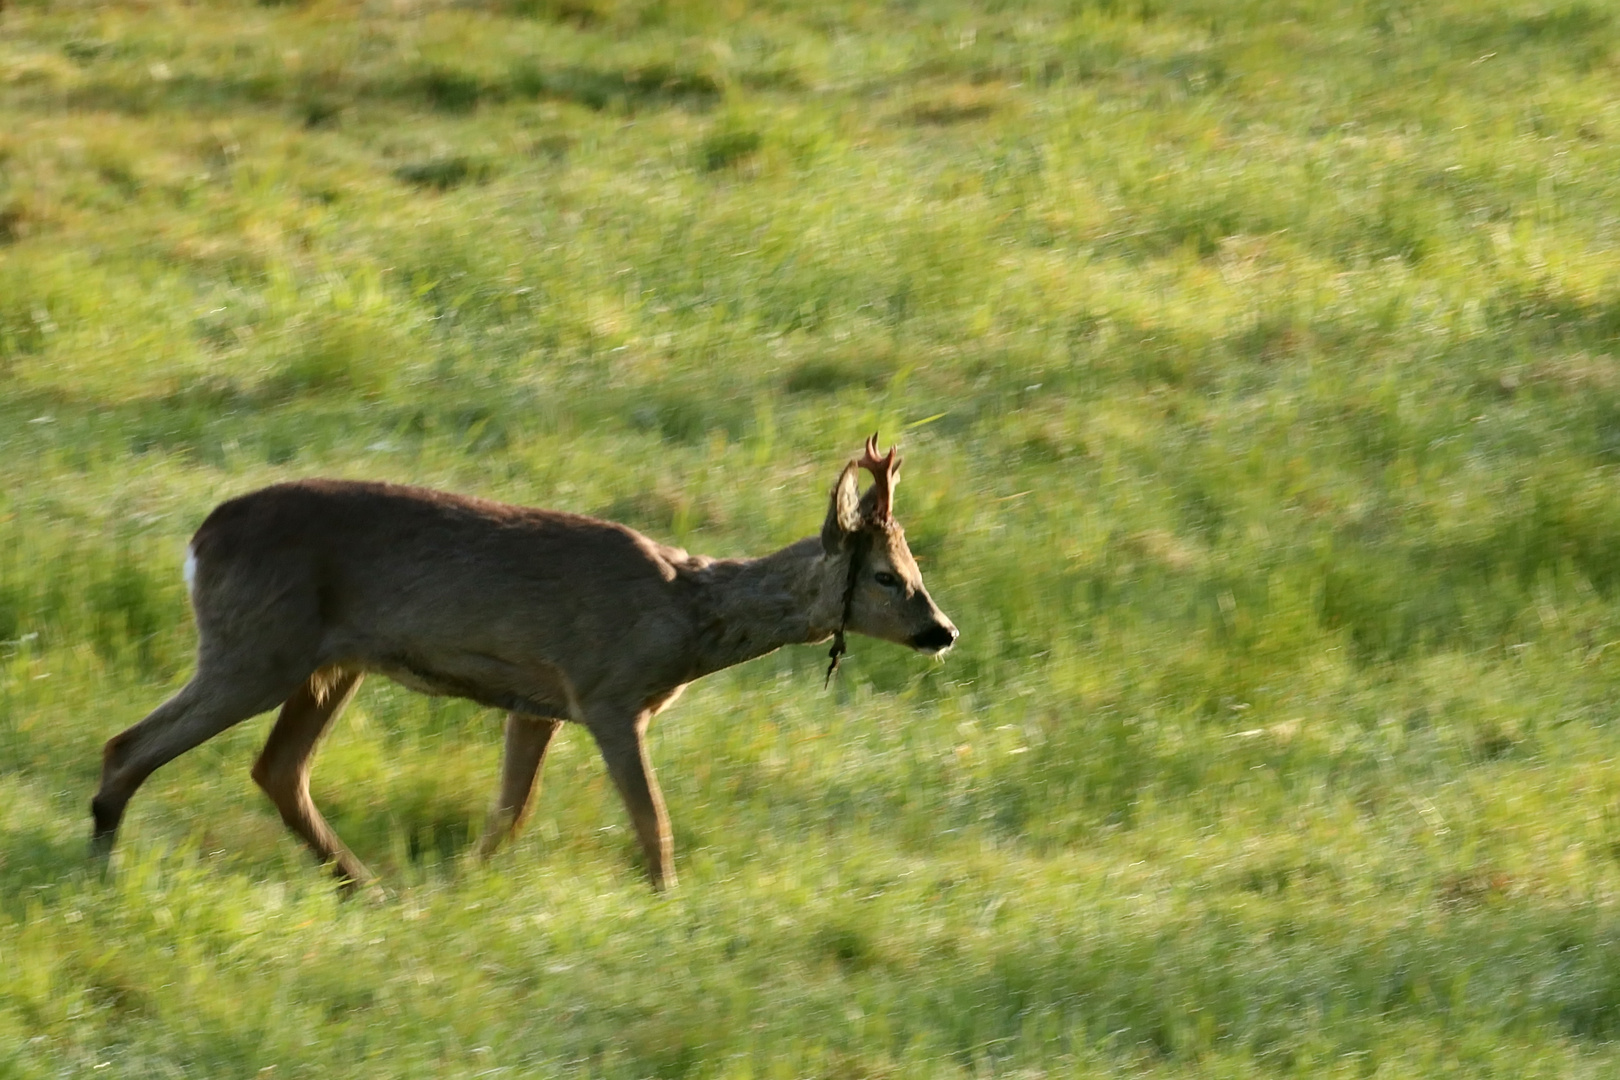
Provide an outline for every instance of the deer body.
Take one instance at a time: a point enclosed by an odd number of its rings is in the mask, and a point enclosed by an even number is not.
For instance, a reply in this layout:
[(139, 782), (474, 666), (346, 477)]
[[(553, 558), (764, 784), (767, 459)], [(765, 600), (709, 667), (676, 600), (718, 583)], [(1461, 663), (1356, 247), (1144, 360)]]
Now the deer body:
[(199, 633), (197, 673), (179, 693), (106, 745), (101, 785), (92, 803), (95, 851), (109, 852), (127, 801), (152, 770), (232, 725), (280, 704), (282, 711), (252, 772), (290, 827), (351, 886), (370, 876), (321, 818), (308, 793), (309, 765), (317, 740), (368, 672), (430, 694), (461, 697), (508, 712), (501, 790), (480, 848), (487, 854), (516, 829), (528, 808), (550, 738), (564, 720), (590, 730), (631, 816), (655, 887), (674, 883), (669, 824), (643, 742), (647, 723), (694, 679), (789, 644), (824, 640), (847, 627), (937, 653), (953, 643), (957, 631), (930, 600), (886, 505), (896, 465), (891, 451), (885, 474), (871, 444), (864, 465), (882, 480), (856, 504), (853, 462), (841, 473), (823, 533), (758, 559), (711, 559), (655, 542), (628, 527), (585, 517), (388, 484), (321, 480), (276, 485), (223, 503), (207, 518), (191, 542), (186, 566)]

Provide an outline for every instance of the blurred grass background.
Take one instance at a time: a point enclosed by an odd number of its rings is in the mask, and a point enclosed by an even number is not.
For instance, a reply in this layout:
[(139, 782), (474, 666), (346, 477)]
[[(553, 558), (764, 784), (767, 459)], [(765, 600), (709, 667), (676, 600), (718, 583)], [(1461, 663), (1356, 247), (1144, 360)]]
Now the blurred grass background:
[[(1611, 1076), (1620, 1052), (1620, 771), (1615, 757), (1620, 591), (1620, 8), (1613, 3), (1269, 0), (731, 3), (625, 0), (318, 0), (263, 4), (11, 0), (0, 28), (0, 1075), (791, 1077), (1011, 1076)], [(133, 802), (112, 881), (82, 862), (100, 745), (184, 681), (194, 640), (179, 573), (183, 542), (215, 502), (273, 480), (317, 474), (391, 479), (609, 516), (712, 555), (760, 553), (816, 530), (835, 471), (874, 428), (905, 444), (898, 509), (936, 597), (965, 635), (945, 664), (860, 640), (832, 691), (820, 690), (821, 650), (792, 649), (702, 682), (656, 725), (653, 751), (675, 824), (681, 890), (656, 899), (639, 880), (622, 811), (587, 738), (564, 733), (524, 839), (485, 867), (467, 852), (495, 786), (498, 717), (369, 682), (317, 760), (315, 799), (395, 898), (343, 906), (247, 777), (265, 720), (226, 734), (158, 773)]]

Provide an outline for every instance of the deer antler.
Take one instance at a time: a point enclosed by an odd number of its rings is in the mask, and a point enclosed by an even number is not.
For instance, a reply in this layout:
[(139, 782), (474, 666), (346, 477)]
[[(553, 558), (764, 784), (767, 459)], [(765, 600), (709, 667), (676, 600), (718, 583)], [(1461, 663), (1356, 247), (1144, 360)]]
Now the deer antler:
[(878, 453), (878, 438), (875, 432), (867, 441), (863, 457), (858, 462), (859, 467), (868, 470), (874, 478), (873, 485), (862, 502), (867, 505), (868, 515), (872, 523), (886, 527), (892, 520), (892, 489), (897, 480), (901, 460), (895, 457), (895, 448), (891, 447), (886, 456), (879, 458)]

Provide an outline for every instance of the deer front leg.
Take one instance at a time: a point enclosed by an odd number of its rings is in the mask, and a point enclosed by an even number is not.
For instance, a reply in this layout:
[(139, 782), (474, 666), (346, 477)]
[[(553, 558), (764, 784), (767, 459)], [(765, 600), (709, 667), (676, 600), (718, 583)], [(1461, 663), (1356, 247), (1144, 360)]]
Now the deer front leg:
[(548, 748), (560, 724), (559, 720), (530, 716), (514, 712), (508, 714), (505, 724), (505, 743), (500, 790), (496, 806), (491, 812), (479, 848), (480, 857), (486, 858), (493, 854), (505, 840), (516, 835), (528, 813)]
[(672, 837), (665, 808), (653, 770), (645, 754), (644, 732), (651, 712), (642, 712), (634, 717), (604, 724), (591, 717), (590, 725), (608, 769), (624, 801), (644, 854), (648, 876), (654, 888), (661, 891), (677, 884), (673, 861)]

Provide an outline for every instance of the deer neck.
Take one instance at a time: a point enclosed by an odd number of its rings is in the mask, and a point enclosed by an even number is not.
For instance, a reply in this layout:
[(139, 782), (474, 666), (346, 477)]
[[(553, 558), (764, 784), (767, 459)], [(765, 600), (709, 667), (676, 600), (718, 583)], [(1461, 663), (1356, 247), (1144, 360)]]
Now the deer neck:
[(812, 643), (829, 638), (841, 622), (844, 569), (827, 558), (818, 538), (805, 539), (762, 558), (712, 561), (700, 573), (700, 613), (695, 676), (705, 674), (764, 655), (788, 644)]

